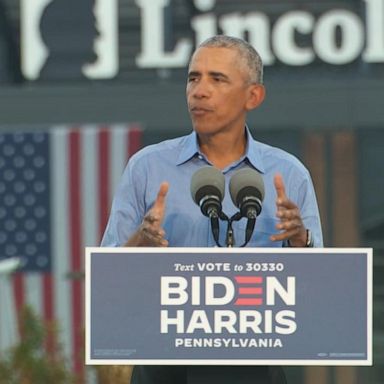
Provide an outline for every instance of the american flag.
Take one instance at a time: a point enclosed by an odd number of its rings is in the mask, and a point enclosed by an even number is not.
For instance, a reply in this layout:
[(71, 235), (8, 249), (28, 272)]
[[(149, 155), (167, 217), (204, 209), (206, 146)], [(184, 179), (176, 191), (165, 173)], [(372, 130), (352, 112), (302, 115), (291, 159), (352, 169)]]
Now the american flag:
[(17, 257), (21, 259), (21, 269), (12, 276), (10, 286), (6, 291), (5, 277), (0, 275), (1, 284), (0, 301), (0, 349), (5, 348), (12, 332), (17, 329), (11, 316), (10, 306), (17, 315), (24, 304), (28, 304), (47, 321), (57, 320), (60, 332), (59, 336), (65, 355), (72, 361), (74, 372), (81, 373), (83, 369), (84, 296), (82, 275), (83, 269), (84, 246), (98, 246), (108, 218), (110, 206), (114, 191), (129, 157), (141, 146), (141, 129), (136, 125), (120, 125), (102, 126), (86, 125), (82, 126), (58, 126), (40, 131), (24, 131), (0, 132), (0, 211), (0, 261), (7, 258)]

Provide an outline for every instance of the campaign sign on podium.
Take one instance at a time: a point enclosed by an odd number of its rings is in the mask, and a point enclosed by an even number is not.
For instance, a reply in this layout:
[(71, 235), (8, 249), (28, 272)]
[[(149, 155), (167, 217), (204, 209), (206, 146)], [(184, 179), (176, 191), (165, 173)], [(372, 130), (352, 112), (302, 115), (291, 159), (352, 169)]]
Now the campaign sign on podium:
[(372, 365), (372, 249), (355, 249), (231, 248), (87, 248), (86, 257), (86, 364), (121, 364), (254, 365)]

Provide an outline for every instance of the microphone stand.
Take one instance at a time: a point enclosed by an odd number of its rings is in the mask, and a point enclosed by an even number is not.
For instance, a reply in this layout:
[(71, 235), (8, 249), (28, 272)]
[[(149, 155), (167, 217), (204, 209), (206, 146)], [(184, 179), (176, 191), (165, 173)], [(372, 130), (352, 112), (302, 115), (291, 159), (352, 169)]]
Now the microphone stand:
[(239, 221), (241, 218), (242, 217), (240, 212), (238, 212), (231, 217), (232, 218), (227, 218), (228, 226), (227, 224), (226, 243), (226, 247), (231, 248), (235, 246), (235, 242), (233, 229), (232, 224), (235, 221)]
[(217, 213), (215, 213), (210, 215), (209, 215), (211, 226), (211, 228), (212, 234), (216, 244), (220, 247), (221, 247), (219, 243), (219, 217)]
[[(220, 211), (218, 215), (217, 212), (213, 215), (209, 215), (211, 225), (211, 229), (213, 237), (215, 242), (218, 247), (222, 247), (222, 246), (219, 242), (219, 218), (224, 221), (230, 222), (230, 220), (226, 214), (224, 212)], [(232, 231), (232, 238), (233, 236), (233, 229)], [(228, 238), (228, 232), (227, 234), (227, 238)], [(227, 240), (226, 239), (226, 242), (227, 244)]]
[[(222, 220), (227, 222), (227, 229), (225, 243), (225, 247), (229, 248), (233, 248), (235, 245), (234, 231), (233, 230), (232, 224), (234, 221), (238, 221), (243, 217), (241, 212), (236, 212), (233, 216), (229, 218), (224, 212), (220, 212), (219, 216), (217, 213), (209, 215), (211, 225), (211, 229), (213, 237), (215, 242), (218, 247), (223, 247), (219, 242), (219, 218)], [(256, 221), (256, 215), (247, 219), (247, 223), (245, 237), (245, 242), (239, 247), (245, 247), (250, 240), (253, 233)]]
[[(227, 248), (231, 248), (235, 245), (234, 242), (234, 234), (232, 226), (232, 222), (236, 219), (238, 221), (241, 217), (240, 213), (236, 213), (235, 215), (230, 218), (223, 212), (221, 211), (219, 215), (217, 215), (217, 211), (215, 214), (209, 214), (210, 221), (211, 225), (211, 231), (215, 242), (218, 247), (223, 247), (219, 242), (219, 218), (222, 220), (227, 222), (227, 230), (225, 243)], [(240, 215), (239, 219), (236, 215)]]

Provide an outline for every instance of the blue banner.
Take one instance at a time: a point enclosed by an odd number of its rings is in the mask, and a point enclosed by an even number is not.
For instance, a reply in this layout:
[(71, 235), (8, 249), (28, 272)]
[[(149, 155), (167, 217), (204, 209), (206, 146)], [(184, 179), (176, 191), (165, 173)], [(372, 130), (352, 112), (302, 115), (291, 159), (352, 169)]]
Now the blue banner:
[(137, 249), (93, 248), (87, 250), (86, 284), (87, 288), (87, 363), (98, 364), (278, 364), (311, 365), (316, 364), (371, 365), (372, 258), (371, 249), (251, 249), (185, 248)]

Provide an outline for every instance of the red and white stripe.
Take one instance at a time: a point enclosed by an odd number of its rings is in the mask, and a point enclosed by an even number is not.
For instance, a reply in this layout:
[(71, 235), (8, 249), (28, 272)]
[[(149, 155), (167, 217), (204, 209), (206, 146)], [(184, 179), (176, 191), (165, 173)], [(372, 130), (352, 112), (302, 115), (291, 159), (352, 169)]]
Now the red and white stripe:
[[(52, 273), (41, 274), (35, 273), (16, 273), (13, 278), (13, 286), (15, 305), (18, 312), (24, 304), (30, 304), (46, 321), (57, 320), (59, 329), (59, 342), (62, 346), (64, 354), (73, 364), (75, 373), (82, 374), (84, 363), (84, 291), (82, 274), (84, 269), (84, 247), (99, 245), (108, 217), (114, 191), (129, 157), (138, 150), (141, 144), (141, 131), (137, 125), (128, 126), (124, 125), (102, 126), (87, 125), (76, 127), (61, 126), (52, 128), (50, 140), (51, 204), (51, 221)], [(47, 347), (52, 348), (52, 339)]]

